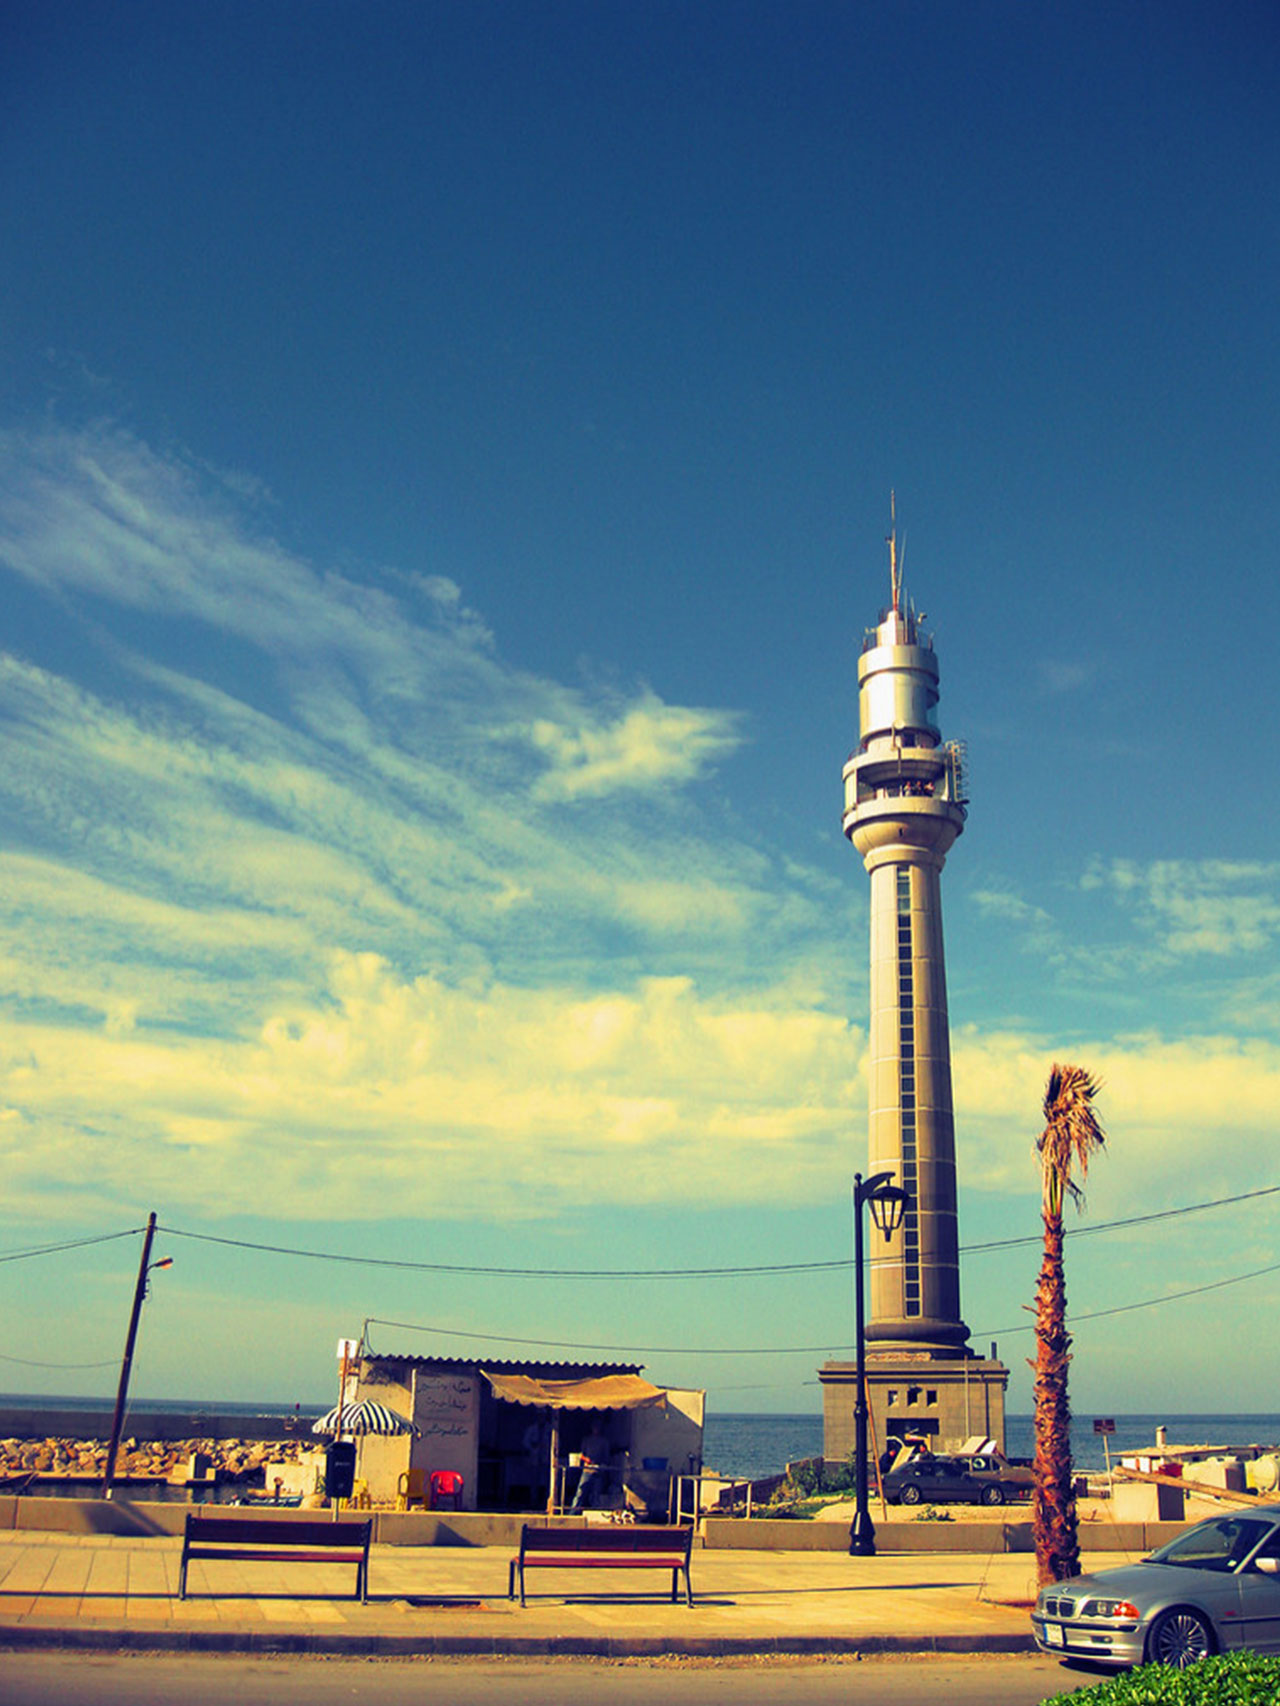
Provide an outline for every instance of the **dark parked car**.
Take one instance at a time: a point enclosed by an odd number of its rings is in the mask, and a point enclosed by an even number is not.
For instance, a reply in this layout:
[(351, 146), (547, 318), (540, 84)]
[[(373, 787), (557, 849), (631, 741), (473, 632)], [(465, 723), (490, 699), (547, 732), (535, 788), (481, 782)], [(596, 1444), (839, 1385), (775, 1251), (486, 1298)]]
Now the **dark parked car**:
[(916, 1460), (884, 1476), (883, 1486), (886, 1500), (910, 1505), (926, 1502), (952, 1501), (999, 1506), (1005, 1501), (1005, 1492), (997, 1480), (973, 1474), (958, 1463), (943, 1458), (926, 1458)]
[(1011, 1463), (1000, 1456), (980, 1455), (971, 1457), (957, 1457), (952, 1459), (987, 1484), (993, 1483), (1000, 1486), (1004, 1500), (1030, 1499), (1034, 1486), (1034, 1472), (1026, 1463)]

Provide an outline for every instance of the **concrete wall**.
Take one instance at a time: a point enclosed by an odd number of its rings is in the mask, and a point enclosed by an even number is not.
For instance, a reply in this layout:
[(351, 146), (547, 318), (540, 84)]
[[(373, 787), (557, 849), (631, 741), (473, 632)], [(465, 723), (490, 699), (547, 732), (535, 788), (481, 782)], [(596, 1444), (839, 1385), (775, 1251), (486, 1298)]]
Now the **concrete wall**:
[(693, 1472), (701, 1466), (705, 1423), (705, 1392), (697, 1389), (666, 1388), (667, 1403), (631, 1411), (631, 1468), (633, 1475), (643, 1474), (642, 1465), (645, 1458), (664, 1460), (671, 1471), (677, 1473)]
[[(101, 1534), (141, 1537), (180, 1537), (183, 1532), (188, 1504), (177, 1502), (50, 1498), (0, 1495), (0, 1528), (54, 1533)], [(530, 1519), (518, 1513), (436, 1512), (371, 1512), (374, 1544), (414, 1546), (450, 1546), (518, 1548), (522, 1524)], [(265, 1506), (224, 1508), (239, 1521), (288, 1521), (296, 1514), (300, 1519), (315, 1520), (315, 1513)], [(550, 1518), (552, 1526), (585, 1528), (585, 1518)], [(350, 1511), (343, 1514), (359, 1519), (366, 1513)]]
[(1229, 1507), (1210, 1497), (1197, 1495), (1182, 1488), (1146, 1482), (1130, 1482), (1117, 1478), (1112, 1491), (1112, 1507), (1118, 1522), (1142, 1522), (1163, 1521), (1185, 1526), (1209, 1517), (1227, 1514)]
[[(877, 1524), (874, 1540), (878, 1551), (884, 1553), (951, 1552), (976, 1553), (1034, 1553), (1031, 1523), (959, 1522), (898, 1522)], [(848, 1552), (849, 1524), (841, 1522), (762, 1518), (742, 1519), (705, 1517), (701, 1528), (706, 1548)], [(1187, 1523), (1150, 1522), (1126, 1524), (1101, 1523), (1082, 1526), (1080, 1537), (1082, 1553), (1117, 1552), (1138, 1558), (1182, 1532)]]
[[(188, 1507), (181, 1503), (81, 1500), (0, 1495), (0, 1529), (57, 1533), (102, 1534), (150, 1537), (181, 1536)], [(523, 1517), (517, 1514), (462, 1512), (373, 1513), (373, 1539), (382, 1545), (518, 1548)], [(977, 1552), (1033, 1553), (1030, 1523), (969, 1522), (937, 1523), (894, 1522), (877, 1526), (876, 1545), (882, 1553)], [(761, 1551), (848, 1551), (849, 1525), (839, 1522), (707, 1517), (702, 1524), (702, 1543), (708, 1548)], [(1102, 1523), (1086, 1525), (1081, 1534), (1082, 1550), (1088, 1554), (1115, 1552), (1137, 1558), (1181, 1533), (1187, 1524), (1150, 1522), (1126, 1524)], [(269, 1507), (236, 1507), (237, 1519), (278, 1521), (292, 1513)], [(556, 1518), (554, 1526), (584, 1527), (583, 1519)]]
[[(225, 1439), (258, 1440), (277, 1440), (301, 1436), (310, 1437), (311, 1415), (296, 1423), (292, 1416), (221, 1415), (211, 1411), (162, 1412), (131, 1408), (125, 1417), (124, 1436), (141, 1440)], [(108, 1441), (110, 1436), (113, 1409), (98, 1411), (73, 1409), (0, 1407), (0, 1439), (35, 1439), (58, 1438)]]

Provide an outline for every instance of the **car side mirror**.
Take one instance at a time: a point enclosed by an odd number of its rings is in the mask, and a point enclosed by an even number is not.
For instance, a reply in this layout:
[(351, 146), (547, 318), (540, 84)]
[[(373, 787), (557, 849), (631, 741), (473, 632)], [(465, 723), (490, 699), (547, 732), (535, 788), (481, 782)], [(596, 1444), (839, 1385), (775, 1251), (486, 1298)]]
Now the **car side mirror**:
[(1280, 1557), (1259, 1557), (1254, 1562), (1254, 1567), (1259, 1571), (1270, 1576), (1280, 1575)]

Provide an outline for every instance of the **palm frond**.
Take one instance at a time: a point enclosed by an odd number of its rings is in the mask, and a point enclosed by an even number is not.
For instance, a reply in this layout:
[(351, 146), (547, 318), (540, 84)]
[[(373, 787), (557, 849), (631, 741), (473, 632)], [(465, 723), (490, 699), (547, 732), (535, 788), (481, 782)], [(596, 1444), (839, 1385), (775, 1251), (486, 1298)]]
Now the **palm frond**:
[(1077, 1167), (1082, 1182), (1087, 1176), (1090, 1159), (1105, 1144), (1105, 1134), (1094, 1105), (1102, 1082), (1081, 1066), (1053, 1064), (1042, 1105), (1046, 1124), (1036, 1146), (1041, 1162), (1044, 1206), (1047, 1213), (1060, 1216), (1066, 1196), (1079, 1206), (1083, 1200), (1083, 1190), (1071, 1174)]

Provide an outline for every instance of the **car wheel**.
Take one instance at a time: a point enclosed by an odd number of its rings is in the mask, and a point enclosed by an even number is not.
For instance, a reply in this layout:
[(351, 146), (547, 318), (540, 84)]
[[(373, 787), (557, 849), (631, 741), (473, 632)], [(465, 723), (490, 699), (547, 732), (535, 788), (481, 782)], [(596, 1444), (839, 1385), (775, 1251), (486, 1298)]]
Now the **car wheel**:
[(1183, 1608), (1165, 1611), (1154, 1621), (1147, 1639), (1146, 1652), (1148, 1660), (1183, 1669), (1199, 1662), (1214, 1652), (1215, 1644), (1208, 1624), (1201, 1615), (1191, 1610)]
[(907, 1505), (915, 1505), (921, 1502), (921, 1492), (918, 1486), (912, 1484), (908, 1484), (901, 1489), (900, 1496), (900, 1502)]
[(986, 1506), (1001, 1506), (1004, 1502), (1004, 1495), (1002, 1489), (997, 1485), (991, 1485), (984, 1488), (981, 1495), (981, 1503)]

